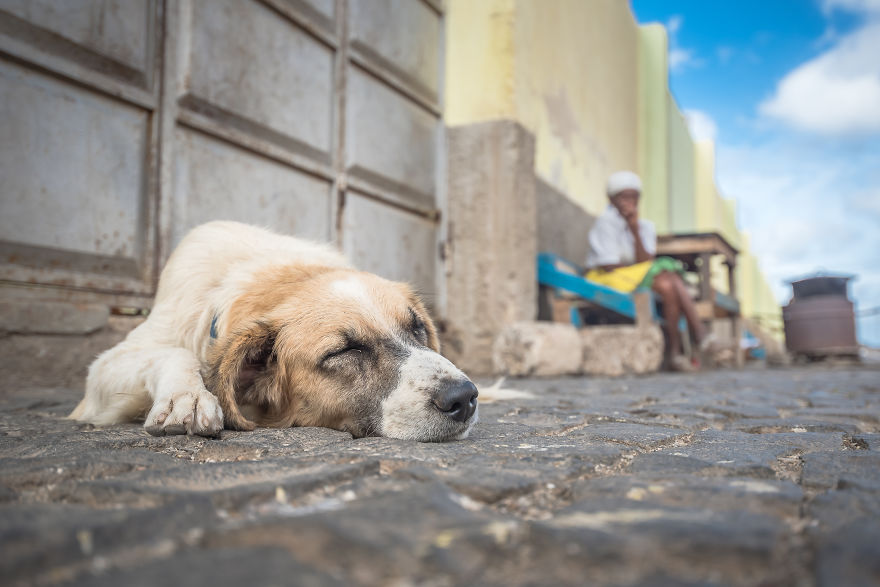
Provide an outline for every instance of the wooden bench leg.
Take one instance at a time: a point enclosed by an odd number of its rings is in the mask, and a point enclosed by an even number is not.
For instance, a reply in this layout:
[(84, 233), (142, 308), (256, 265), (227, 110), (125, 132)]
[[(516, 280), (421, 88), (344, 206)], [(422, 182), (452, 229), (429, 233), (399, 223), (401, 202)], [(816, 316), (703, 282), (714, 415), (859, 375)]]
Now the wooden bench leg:
[(571, 324), (571, 311), (574, 305), (574, 301), (560, 298), (554, 296), (550, 300), (551, 317), (553, 322), (567, 323)]
[(638, 327), (647, 326), (653, 323), (653, 314), (651, 306), (652, 302), (652, 298), (650, 292), (646, 291), (639, 291), (632, 294), (634, 304), (635, 308), (636, 318), (635, 322)]
[(743, 367), (745, 360), (745, 351), (741, 348), (742, 328), (742, 319), (738, 316), (732, 316), (732, 322), (734, 343), (735, 363), (738, 368)]

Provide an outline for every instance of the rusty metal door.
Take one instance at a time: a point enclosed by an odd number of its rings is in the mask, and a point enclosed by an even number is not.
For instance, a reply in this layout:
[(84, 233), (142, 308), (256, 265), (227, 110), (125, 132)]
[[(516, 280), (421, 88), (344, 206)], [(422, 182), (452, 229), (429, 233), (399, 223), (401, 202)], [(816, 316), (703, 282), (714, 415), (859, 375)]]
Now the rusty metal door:
[(438, 0), (0, 0), (0, 202), (0, 282), (4, 293), (28, 286), (31, 293), (51, 293), (109, 302), (148, 305), (161, 265), (188, 229), (211, 219), (234, 219), (309, 238), (336, 241), (358, 266), (392, 278), (408, 280), (430, 295), (436, 291), (442, 164), (441, 83), (444, 15)]

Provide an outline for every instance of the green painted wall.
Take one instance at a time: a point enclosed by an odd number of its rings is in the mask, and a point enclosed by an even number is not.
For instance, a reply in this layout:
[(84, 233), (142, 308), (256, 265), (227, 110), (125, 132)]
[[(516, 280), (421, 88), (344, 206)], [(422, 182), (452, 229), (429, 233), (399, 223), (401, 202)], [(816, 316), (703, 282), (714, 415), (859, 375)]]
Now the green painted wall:
[(638, 44), (638, 171), (643, 183), (643, 190), (640, 206), (640, 214), (655, 223), (658, 234), (669, 233), (669, 155), (668, 92), (667, 88), (668, 72), (667, 60), (668, 42), (665, 28), (657, 23), (639, 27)]
[(694, 145), (685, 119), (671, 94), (666, 91), (667, 116), (669, 132), (669, 144), (668, 148), (669, 166), (668, 179), (669, 183), (668, 194), (668, 232), (679, 233), (693, 232), (696, 224)]

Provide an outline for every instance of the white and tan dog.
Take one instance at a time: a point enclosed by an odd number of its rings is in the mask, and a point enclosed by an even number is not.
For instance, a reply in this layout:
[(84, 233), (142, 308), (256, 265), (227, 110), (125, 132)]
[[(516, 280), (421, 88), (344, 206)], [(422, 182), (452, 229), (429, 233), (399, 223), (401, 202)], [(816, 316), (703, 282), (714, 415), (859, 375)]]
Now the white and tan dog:
[(84, 398), (70, 416), (80, 421), (102, 425), (145, 419), (144, 428), (153, 435), (180, 434), (215, 436), (224, 428), (249, 431), (255, 427), (323, 426), (349, 432), (356, 437), (375, 435), (422, 441), (442, 441), (465, 438), (477, 419), (477, 389), (461, 371), (439, 354), (437, 331), (419, 299), (408, 286), (353, 269), (333, 248), (234, 222), (212, 222), (193, 229), (174, 251), (162, 273), (154, 306), (146, 321), (130, 333), (124, 341), (100, 355), (90, 367)]

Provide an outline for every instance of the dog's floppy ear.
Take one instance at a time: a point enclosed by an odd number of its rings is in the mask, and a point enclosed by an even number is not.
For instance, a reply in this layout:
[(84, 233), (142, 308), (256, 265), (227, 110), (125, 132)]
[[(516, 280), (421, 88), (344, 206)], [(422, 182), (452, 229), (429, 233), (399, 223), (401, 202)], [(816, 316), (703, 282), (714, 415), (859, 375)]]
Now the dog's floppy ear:
[(232, 332), (221, 341), (213, 352), (208, 379), (209, 388), (218, 399), (223, 411), (225, 426), (230, 429), (251, 431), (256, 425), (243, 416), (238, 406), (238, 398), (252, 400), (257, 398), (245, 398), (254, 381), (274, 358), (276, 330), (266, 322), (258, 322), (248, 327)]

